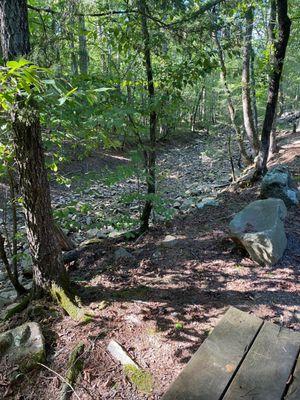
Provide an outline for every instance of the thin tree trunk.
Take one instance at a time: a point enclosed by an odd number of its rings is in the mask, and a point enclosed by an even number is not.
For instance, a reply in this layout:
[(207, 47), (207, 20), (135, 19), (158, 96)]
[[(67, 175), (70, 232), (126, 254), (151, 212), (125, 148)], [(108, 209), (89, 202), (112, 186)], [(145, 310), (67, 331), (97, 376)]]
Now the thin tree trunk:
[(85, 31), (86, 30), (85, 25), (85, 19), (83, 15), (78, 16), (79, 26), (79, 65), (80, 73), (83, 74), (87, 74), (88, 72), (88, 65), (89, 57), (87, 47), (87, 41)]
[(203, 97), (205, 87), (203, 86), (199, 92), (199, 93), (197, 97), (193, 112), (191, 120), (191, 130), (194, 131), (195, 129), (196, 122), (200, 104)]
[(227, 104), (230, 117), (231, 123), (236, 135), (236, 139), (238, 144), (239, 150), (244, 162), (249, 165), (252, 161), (250, 157), (249, 157), (245, 148), (243, 137), (241, 130), (236, 119), (236, 114), (232, 99), (231, 91), (230, 91), (227, 80), (227, 72), (225, 64), (224, 56), (222, 47), (218, 38), (218, 32), (213, 33), (214, 38), (217, 48), (220, 65), (221, 71), (221, 78), (224, 86), (225, 92), (227, 99)]
[(1, 259), (3, 263), (8, 277), (15, 289), (19, 296), (20, 295), (24, 294), (27, 292), (26, 290), (15, 277), (14, 273), (13, 272), (13, 268), (10, 264), (5, 250), (5, 241), (0, 231), (0, 259)]
[(265, 115), (262, 132), (261, 143), (260, 150), (256, 165), (256, 170), (253, 179), (256, 180), (267, 171), (267, 164), (270, 142), (270, 136), (273, 125), (277, 105), (280, 80), (282, 73), (286, 51), (290, 34), (291, 21), (288, 16), (288, 4), (287, 0), (277, 0), (277, 7), (278, 21), (279, 35), (278, 39), (275, 43), (274, 65), (270, 76), (268, 98)]
[(76, 76), (77, 74), (78, 76), (78, 65), (77, 52), (75, 48), (75, 39), (73, 29), (74, 29), (75, 21), (74, 15), (76, 10), (76, 5), (74, 1), (75, 0), (71, 0), (69, 3), (70, 21), (70, 30), (69, 37), (70, 41), (71, 59), (71, 74)]
[(250, 70), (252, 47), (252, 37), (254, 16), (253, 7), (249, 7), (245, 14), (245, 18), (246, 26), (244, 36), (243, 57), (242, 80), (242, 98), (243, 110), (244, 124), (245, 130), (251, 147), (252, 155), (253, 157), (258, 153), (259, 147), (259, 143), (253, 115), (251, 95)]
[(259, 135), (258, 118), (258, 114), (256, 98), (256, 86), (255, 71), (254, 67), (255, 63), (255, 53), (253, 49), (253, 47), (251, 52), (250, 73), (250, 79), (251, 97), (253, 114), (253, 118), (255, 127), (256, 134), (257, 133), (258, 147), (259, 149)]
[(149, 149), (147, 155), (146, 163), (147, 167), (147, 190), (148, 196), (141, 217), (141, 224), (140, 229), (142, 233), (149, 228), (149, 221), (153, 205), (153, 200), (151, 197), (155, 196), (156, 188), (156, 136), (157, 114), (154, 108), (155, 93), (150, 46), (150, 38), (147, 21), (146, 3), (145, 0), (138, 0), (138, 4), (141, 20), (142, 33), (144, 44), (144, 60), (146, 69), (148, 86), (148, 95), (151, 109), (150, 114), (150, 119), (149, 136), (150, 134)]

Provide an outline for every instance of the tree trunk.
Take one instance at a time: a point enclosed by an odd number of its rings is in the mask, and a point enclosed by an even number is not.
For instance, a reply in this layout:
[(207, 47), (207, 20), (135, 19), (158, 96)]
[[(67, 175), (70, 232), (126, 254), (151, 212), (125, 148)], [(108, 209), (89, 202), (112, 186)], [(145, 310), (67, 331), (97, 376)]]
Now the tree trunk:
[(242, 98), (243, 110), (244, 124), (245, 130), (251, 147), (252, 155), (253, 157), (258, 153), (259, 147), (259, 143), (255, 127), (254, 116), (252, 108), (251, 91), (251, 79), (250, 70), (252, 47), (252, 40), (253, 24), (254, 16), (253, 7), (249, 7), (245, 14), (245, 18), (246, 26), (244, 36), (243, 57), (242, 80)]
[(248, 165), (252, 162), (251, 158), (249, 157), (245, 148), (243, 137), (241, 130), (236, 119), (236, 114), (232, 99), (231, 91), (230, 91), (227, 80), (227, 72), (225, 64), (224, 56), (222, 47), (218, 38), (218, 32), (214, 32), (213, 35), (217, 48), (220, 65), (221, 71), (221, 78), (224, 86), (225, 92), (227, 99), (227, 104), (230, 118), (232, 126), (235, 132), (238, 145), (240, 153), (244, 162)]
[(87, 41), (85, 31), (86, 31), (85, 24), (85, 19), (83, 15), (78, 16), (79, 26), (79, 65), (80, 73), (83, 74), (87, 74), (88, 72), (88, 63), (89, 59), (87, 47)]
[[(277, 2), (278, 25), (279, 31), (279, 35), (278, 39), (275, 43), (274, 65), (270, 76), (268, 98), (262, 132), (260, 149), (256, 165), (256, 170), (254, 176), (254, 181), (262, 175), (266, 173), (270, 142), (270, 136), (273, 125), (277, 105), (280, 80), (282, 73), (286, 51), (290, 34), (291, 21), (288, 16), (288, 4), (287, 0), (276, 0)], [(272, 1), (273, 5), (276, 2)]]
[(14, 145), (16, 157), (19, 173), (24, 205), (25, 216), (27, 225), (27, 233), (31, 255), (33, 260), (34, 286), (35, 296), (39, 296), (44, 292), (50, 292), (52, 282), (58, 283), (66, 289), (68, 286), (68, 279), (62, 261), (60, 248), (56, 236), (51, 208), (50, 197), (50, 190), (45, 167), (43, 150), (41, 140), (41, 132), (38, 114), (35, 107), (31, 107), (31, 118), (30, 123), (24, 123), (21, 116), (28, 108), (20, 98), (12, 113), (12, 121)]
[(0, 22), (1, 42), (3, 57), (4, 60), (8, 60), (13, 59), (20, 55), (27, 56), (30, 52), (28, 18), (27, 5), (26, 0), (6, 0), (8, 1), (0, 0)]
[(197, 116), (199, 109), (201, 101), (201, 100), (203, 97), (205, 87), (203, 86), (201, 90), (199, 92), (196, 101), (193, 111), (193, 113), (191, 119), (191, 130), (194, 131), (195, 131), (196, 122), (197, 118)]
[(155, 92), (152, 67), (150, 45), (150, 38), (147, 21), (146, 5), (145, 0), (139, 0), (138, 4), (141, 20), (142, 33), (144, 45), (144, 60), (146, 69), (148, 86), (148, 96), (151, 109), (150, 114), (150, 121), (149, 134), (150, 138), (149, 145), (149, 149), (147, 152), (146, 164), (147, 168), (147, 190), (148, 196), (141, 217), (141, 224), (140, 229), (142, 233), (149, 228), (149, 221), (153, 205), (153, 197), (156, 191), (156, 137), (157, 115), (156, 111), (154, 109)]
[(255, 64), (255, 53), (252, 47), (251, 57), (250, 68), (250, 79), (251, 97), (252, 103), (253, 117), (255, 128), (256, 133), (257, 133), (258, 147), (259, 149), (259, 135), (258, 118), (258, 114), (256, 98), (256, 83), (254, 66)]
[[(27, 228), (27, 236), (33, 264), (33, 289), (31, 294), (35, 297), (39, 297), (45, 293), (51, 294), (74, 319), (82, 319), (83, 314), (69, 297), (69, 280), (62, 259), (61, 251), (57, 240), (51, 206), (50, 191), (44, 159), (39, 114), (34, 103), (26, 98), (19, 96), (16, 100), (11, 112), (13, 139), (16, 161), (18, 168)], [(1, 36), (1, 42), (7, 58), (19, 56), (29, 53), (29, 35), (26, 0), (9, 0), (0, 2), (0, 14), (1, 30), (8, 34)], [(7, 13), (12, 9), (16, 2), (18, 12), (12, 15)], [(23, 26), (18, 35), (13, 35), (15, 26)], [(11, 38), (12, 36), (16, 39), (7, 41), (7, 37)], [(25, 42), (27, 46), (23, 47)], [(13, 52), (10, 48), (12, 45)]]

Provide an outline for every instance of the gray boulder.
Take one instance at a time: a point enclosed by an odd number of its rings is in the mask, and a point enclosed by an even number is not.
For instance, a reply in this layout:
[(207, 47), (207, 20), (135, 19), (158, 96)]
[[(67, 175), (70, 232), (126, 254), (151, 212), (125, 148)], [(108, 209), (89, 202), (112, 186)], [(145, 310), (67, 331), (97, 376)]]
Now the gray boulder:
[(229, 226), (233, 240), (242, 245), (247, 251), (253, 260), (262, 265), (271, 265), (276, 263), (282, 257), (287, 245), (287, 240), (284, 227), (284, 222), (287, 212), (284, 202), (280, 199), (269, 198), (271, 199), (259, 200), (253, 202), (248, 205), (234, 217)]
[(287, 166), (281, 165), (269, 171), (264, 177), (262, 181), (261, 188), (261, 198), (278, 198), (283, 200), (286, 206), (296, 205), (299, 204), (300, 198), (300, 194), (295, 183), (292, 178)]
[(31, 370), (39, 363), (43, 363), (45, 360), (45, 348), (44, 339), (39, 324), (32, 322), (27, 323), (5, 332), (0, 335), (0, 357), (1, 359), (5, 357), (10, 363), (18, 365), (20, 370), (24, 372)]

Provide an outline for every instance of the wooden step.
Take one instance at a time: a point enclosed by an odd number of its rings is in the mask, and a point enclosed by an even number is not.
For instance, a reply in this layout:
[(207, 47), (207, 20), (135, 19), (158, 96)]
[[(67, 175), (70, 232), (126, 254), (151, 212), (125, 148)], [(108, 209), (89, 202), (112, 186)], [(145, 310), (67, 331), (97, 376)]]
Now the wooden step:
[(231, 307), (191, 359), (161, 400), (282, 400), (300, 400), (300, 362), (298, 358), (300, 347), (300, 333), (276, 325), (269, 322), (265, 322), (254, 316)]

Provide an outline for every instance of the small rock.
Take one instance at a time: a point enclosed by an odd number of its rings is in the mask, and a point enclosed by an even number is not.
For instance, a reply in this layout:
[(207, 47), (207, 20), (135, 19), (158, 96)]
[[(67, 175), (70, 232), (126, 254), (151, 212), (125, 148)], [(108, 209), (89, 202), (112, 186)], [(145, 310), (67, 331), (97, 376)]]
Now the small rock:
[(99, 244), (103, 243), (103, 239), (95, 238), (96, 237), (89, 239), (88, 239), (82, 242), (82, 243), (78, 246), (83, 247), (95, 244)]
[(121, 259), (128, 260), (134, 260), (135, 258), (132, 254), (125, 249), (124, 248), (120, 248), (116, 250), (114, 254), (115, 260), (118, 261)]
[(177, 201), (173, 204), (173, 208), (178, 209), (180, 208), (181, 204), (181, 203)]
[(201, 209), (208, 206), (218, 206), (219, 204), (219, 203), (216, 199), (212, 198), (205, 198), (199, 203), (198, 203), (196, 207), (199, 209)]
[(139, 366), (132, 360), (119, 343), (118, 344), (115, 340), (111, 340), (108, 345), (107, 348), (108, 352), (112, 355), (112, 357), (118, 361), (124, 366), (131, 365), (137, 368), (139, 368)]
[(163, 247), (168, 248), (172, 248), (176, 246), (178, 242), (178, 240), (175, 236), (169, 235), (168, 235), (162, 240), (161, 245)]
[(181, 203), (180, 209), (185, 210), (189, 209), (190, 208), (194, 205), (194, 203), (192, 199), (185, 199), (182, 204)]
[(86, 234), (88, 238), (92, 238), (97, 237), (98, 229), (96, 228), (91, 228), (93, 229), (89, 229), (86, 233)]

